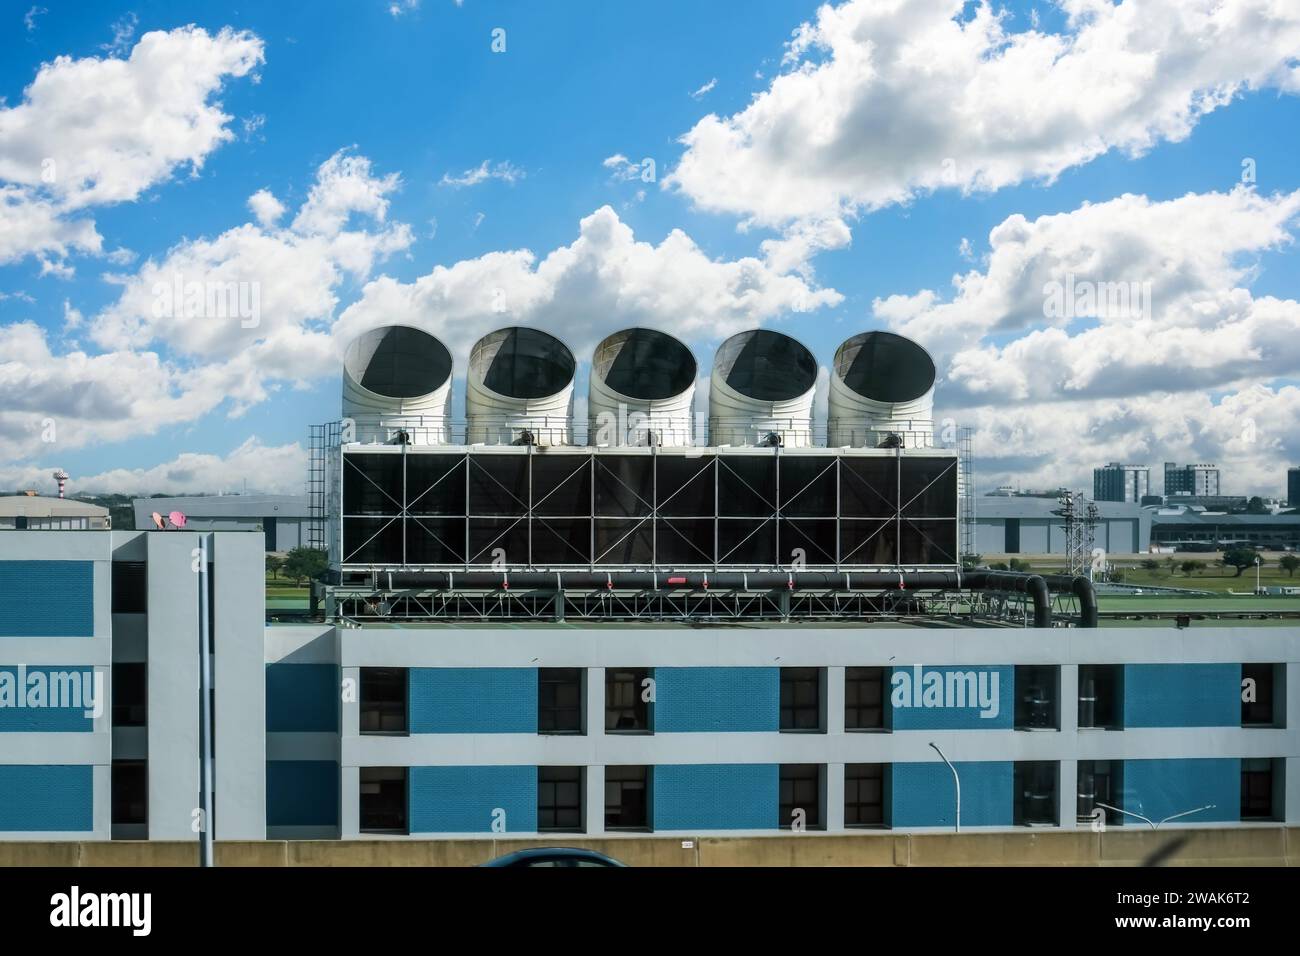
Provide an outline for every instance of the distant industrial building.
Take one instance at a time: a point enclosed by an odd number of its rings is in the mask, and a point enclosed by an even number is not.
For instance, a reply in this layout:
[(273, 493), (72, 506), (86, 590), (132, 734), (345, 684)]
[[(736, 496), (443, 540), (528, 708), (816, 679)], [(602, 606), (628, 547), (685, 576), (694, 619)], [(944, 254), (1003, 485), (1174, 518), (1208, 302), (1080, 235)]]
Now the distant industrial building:
[(70, 499), (30, 495), (0, 496), (0, 530), (107, 530), (111, 523), (108, 509), (91, 503)]
[(1245, 496), (1219, 495), (1193, 495), (1181, 494), (1174, 496), (1165, 496), (1164, 501), (1165, 508), (1177, 508), (1200, 509), (1213, 512), (1227, 512), (1246, 509), (1249, 499)]
[(165, 517), (174, 510), (186, 515), (185, 529), (196, 531), (264, 531), (267, 551), (286, 551), (309, 544), (310, 515), (307, 496), (267, 495), (214, 495), (164, 498), (133, 499), (135, 530), (152, 530), (155, 526), (151, 516), (155, 512)]
[(1218, 550), (1234, 546), (1241, 546), (1267, 550), (1289, 550), (1300, 549), (1300, 516), (1294, 515), (1207, 514), (1189, 511), (1179, 514), (1154, 514), (1151, 519), (1151, 542), (1157, 546), (1189, 549)]
[(1300, 508), (1300, 467), (1292, 467), (1288, 469), (1287, 478), (1287, 506), (1292, 509)]
[(1217, 496), (1221, 494), (1220, 483), (1220, 470), (1216, 464), (1189, 464), (1181, 466), (1172, 462), (1164, 462), (1164, 493), (1166, 498), (1183, 495), (1202, 496)]
[(1095, 501), (1139, 503), (1143, 497), (1148, 494), (1150, 485), (1150, 467), (1139, 465), (1125, 465), (1115, 462), (1094, 470), (1094, 482), (1093, 497)]
[[(1060, 507), (1055, 501), (1034, 498), (985, 496), (978, 499), (976, 510), (976, 551), (981, 554), (1065, 554), (1065, 518), (1053, 513)], [(1152, 514), (1135, 503), (1097, 502), (1100, 518), (1095, 530), (1095, 545), (1111, 554), (1143, 553), (1149, 550)]]

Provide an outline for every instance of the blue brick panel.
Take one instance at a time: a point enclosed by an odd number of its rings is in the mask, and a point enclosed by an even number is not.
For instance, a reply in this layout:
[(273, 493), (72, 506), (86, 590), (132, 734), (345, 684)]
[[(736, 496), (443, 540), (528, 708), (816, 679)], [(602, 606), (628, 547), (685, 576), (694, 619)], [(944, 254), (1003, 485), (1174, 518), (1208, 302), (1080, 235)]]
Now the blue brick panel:
[(529, 833), (537, 830), (537, 768), (533, 766), (447, 766), (443, 767), (411, 767), (409, 771), (409, 829), (411, 833), (460, 833), (493, 832), (494, 811), (504, 811), (504, 833)]
[(339, 798), (340, 776), (339, 764), (332, 761), (268, 761), (266, 771), (267, 826), (337, 826), (339, 821)]
[(266, 671), (266, 729), (270, 732), (337, 732), (339, 725), (339, 706), (341, 691), (338, 669), (334, 664), (280, 664), (267, 664)]
[[(1014, 724), (1014, 667), (1007, 665), (952, 665), (941, 667), (898, 667), (891, 670), (888, 692), (890, 709), (889, 714), (894, 730), (981, 729), (1011, 729)], [(982, 677), (989, 707), (980, 707), (979, 684)], [(974, 695), (968, 692), (972, 686), (976, 689)]]
[[(95, 696), (94, 668), (88, 667), (44, 666), (32, 665), (24, 669), (14, 666), (0, 667), (0, 732), (93, 732), (93, 716), (87, 716), (94, 708)], [(107, 677), (100, 679), (99, 691), (105, 699), (99, 705), (102, 710), (107, 704)], [(25, 697), (20, 691), (24, 684), (26, 688)], [(65, 706), (50, 706), (56, 702)]]
[(1239, 726), (1241, 721), (1241, 667), (1237, 664), (1144, 664), (1124, 666), (1124, 727), (1216, 727)]
[(779, 825), (779, 766), (775, 764), (715, 765), (658, 765), (653, 768), (652, 789), (653, 826), (655, 830), (743, 830), (777, 829)]
[(536, 668), (485, 668), (414, 668), (409, 671), (409, 721), (411, 734), (452, 733), (536, 733), (538, 724), (538, 677)]
[(88, 832), (93, 831), (93, 768), (89, 765), (0, 765), (0, 831), (33, 832), (43, 831)]
[[(943, 762), (893, 763), (891, 779), (891, 818), (893, 827), (953, 827), (955, 820), (955, 797), (952, 773)], [(961, 782), (961, 822), (963, 826), (1009, 826), (1013, 824), (1014, 763), (1007, 761), (954, 763)]]
[(1193, 823), (1231, 822), (1240, 821), (1240, 760), (1231, 758), (1128, 760), (1123, 763), (1123, 809), (1141, 814), (1157, 822), (1171, 815), (1211, 804), (1215, 808), (1190, 815), (1182, 822)]
[(93, 561), (44, 561), (20, 560), (16, 561), (0, 561), (0, 637), (94, 637)]
[(679, 732), (770, 732), (779, 730), (780, 670), (774, 667), (698, 667), (694, 668), (656, 668), (654, 672), (655, 685), (654, 728), (656, 733)]

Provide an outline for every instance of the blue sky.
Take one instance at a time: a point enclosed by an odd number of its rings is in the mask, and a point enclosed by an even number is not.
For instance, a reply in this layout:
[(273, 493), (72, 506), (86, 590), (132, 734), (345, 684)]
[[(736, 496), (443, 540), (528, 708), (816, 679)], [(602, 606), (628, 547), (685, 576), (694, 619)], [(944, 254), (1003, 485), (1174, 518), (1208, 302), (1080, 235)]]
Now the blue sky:
[[(302, 4), (21, 2), (0, 4), (0, 183), (14, 203), (47, 204), (57, 222), (94, 223), (99, 245), (42, 239), (37, 225), (0, 247), (0, 332), (21, 343), (0, 359), (0, 486), (29, 485), (60, 465), (88, 490), (213, 491), (241, 486), (298, 491), (307, 424), (338, 417), (337, 342), (368, 324), (413, 320), (456, 344), (493, 324), (446, 289), (427, 300), (413, 290), (439, 266), (476, 274), (498, 253), (530, 249), (532, 264), (494, 279), (528, 302), (514, 320), (549, 325), (587, 358), (591, 336), (636, 323), (659, 324), (686, 337), (706, 368), (713, 346), (736, 329), (765, 323), (797, 335), (826, 366), (840, 340), (868, 328), (892, 328), (921, 340), (940, 360), (939, 412), (978, 427), (984, 483), (1087, 484), (1091, 466), (1109, 461), (1219, 460), (1229, 492), (1280, 493), (1286, 465), (1298, 461), (1299, 272), (1293, 237), (1300, 184), (1300, 85), (1294, 59), (1300, 14), (1280, 14), (1268, 33), (1219, 36), (1217, 55), (1180, 56), (1177, 42), (1195, 49), (1201, 3), (1064, 1), (986, 5), (925, 0), (819, 9), (805, 2), (536, 3), (356, 0)], [(174, 327), (152, 327), (128, 294), (150, 262), (164, 274), (198, 244), (244, 229), (273, 240), (308, 200), (321, 168), (339, 154), (364, 161), (343, 180), (380, 183), (368, 205), (348, 207), (346, 230), (383, 245), (355, 270), (334, 265), (330, 305), (280, 308), (312, 275), (300, 247), (292, 263), (306, 277), (275, 299), (276, 347), (230, 347)], [(1067, 272), (1098, 281), (1153, 281), (1156, 302), (1146, 324), (1084, 314), (1055, 329), (1036, 312), (1041, 291), (1014, 279)], [(580, 240), (580, 223), (604, 207), (631, 238), (590, 252), (608, 314), (565, 321), (567, 282), (534, 281), (538, 262)], [(164, 53), (196, 64), (191, 25), (217, 48), (245, 44), (243, 66), (226, 50), (197, 93), (158, 81), (135, 53), (151, 33)], [(78, 186), (40, 183), (2, 154), (56, 155), (73, 143), (105, 164)], [(143, 134), (123, 146), (119, 132), (216, 109), (230, 135), (165, 150)], [(34, 99), (28, 88), (60, 57), (124, 61), (132, 78), (100, 82), (87, 70)], [(684, 324), (674, 309), (673, 282), (700, 281), (699, 301), (736, 297)], [(118, 413), (59, 396), (114, 389), (117, 374), (134, 390)], [(722, 267), (752, 257), (762, 302), (747, 305)], [(801, 229), (830, 229), (834, 237), (779, 257), (762, 243), (799, 236)], [(607, 159), (655, 159), (655, 182), (620, 181)], [(1025, 39), (1054, 47), (1055, 64), (1013, 63), (1008, 51)], [(258, 225), (248, 198), (267, 189), (287, 211), (275, 225)], [(398, 316), (366, 286), (386, 277), (408, 293)], [(989, 240), (1014, 217), (1030, 223), (1024, 241)], [(446, 181), (483, 165), (501, 175), (459, 187)], [(674, 229), (688, 237), (698, 261), (666, 248)], [(88, 193), (119, 174), (124, 184), (108, 202)], [(1000, 33), (973, 52), (965, 47), (992, 23)], [(821, 42), (787, 46), (803, 23)], [(54, 419), (61, 437), (41, 442), (39, 423)], [(909, 50), (929, 66), (918, 71), (890, 50)], [(1186, 31), (1162, 34), (1174, 8)], [(1231, 0), (1248, 13), (1265, 10), (1262, 0)], [(496, 28), (505, 29), (505, 52), (491, 50)], [(802, 312), (799, 299), (820, 293), (818, 306)], [(77, 356), (109, 358), (98, 371)], [(76, 105), (94, 102), (90, 123)]]

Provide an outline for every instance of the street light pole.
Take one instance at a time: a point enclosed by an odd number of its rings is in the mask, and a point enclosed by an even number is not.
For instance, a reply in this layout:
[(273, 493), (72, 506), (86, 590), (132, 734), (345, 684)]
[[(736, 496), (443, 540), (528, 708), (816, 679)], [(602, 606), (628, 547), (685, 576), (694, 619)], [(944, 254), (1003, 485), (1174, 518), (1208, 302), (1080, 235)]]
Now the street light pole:
[(1144, 821), (1154, 830), (1158, 829), (1160, 825), (1175, 819), (1210, 809), (1214, 809), (1216, 805), (1211, 804), (1174, 814), (1157, 821), (1153, 821), (1148, 817), (1099, 802), (1094, 800), (1094, 805)]
[(199, 762), (200, 778), (199, 813), (200, 867), (214, 866), (213, 841), (213, 776), (211, 690), (212, 686), (208, 556), (209, 536), (201, 533), (199, 540), (199, 648), (200, 757)]
[(1256, 572), (1256, 586), (1255, 593), (1257, 597), (1260, 592), (1260, 574), (1261, 560), (1259, 556), (1257, 555), (1254, 561)]
[(953, 765), (934, 742), (930, 742), (929, 746), (935, 750), (950, 770), (953, 776), (955, 791), (955, 832), (960, 833), (961, 798), (960, 781), (958, 773)]

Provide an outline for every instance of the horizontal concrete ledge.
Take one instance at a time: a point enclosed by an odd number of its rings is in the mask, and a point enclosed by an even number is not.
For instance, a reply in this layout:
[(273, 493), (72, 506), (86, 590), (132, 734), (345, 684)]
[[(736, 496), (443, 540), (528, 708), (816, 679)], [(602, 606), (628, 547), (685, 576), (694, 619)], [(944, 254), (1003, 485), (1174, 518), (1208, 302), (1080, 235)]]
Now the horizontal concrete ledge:
[[(896, 834), (884, 831), (845, 835), (806, 834), (759, 837), (634, 836), (599, 839), (558, 836), (552, 839), (399, 840), (219, 842), (215, 848), (218, 866), (471, 866), (522, 848), (559, 845), (592, 848), (634, 866), (1137, 866), (1176, 843), (1182, 843), (1164, 865), (1241, 866), (1300, 866), (1300, 827), (1181, 828), (1159, 831), (1113, 828), (1107, 831)], [(0, 842), (0, 866), (197, 866), (197, 847), (194, 843), (129, 841), (101, 842), (32, 842)]]

